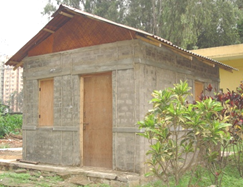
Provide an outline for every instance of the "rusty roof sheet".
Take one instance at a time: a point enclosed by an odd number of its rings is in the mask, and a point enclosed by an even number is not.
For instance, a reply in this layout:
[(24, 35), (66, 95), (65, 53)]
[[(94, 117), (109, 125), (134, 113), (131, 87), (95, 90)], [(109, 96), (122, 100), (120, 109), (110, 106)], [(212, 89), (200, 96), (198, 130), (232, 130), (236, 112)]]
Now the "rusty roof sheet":
[(15, 54), (6, 62), (6, 65), (15, 66), (15, 68), (22, 66), (22, 62), (21, 61), (28, 55), (28, 51), (35, 47), (35, 46), (39, 44), (52, 34), (52, 33), (56, 31), (72, 18), (75, 15), (81, 15), (89, 17), (89, 18), (104, 22), (133, 31), (148, 38), (148, 37), (156, 40), (176, 50), (181, 53), (183, 53), (202, 59), (229, 71), (235, 70), (239, 70), (230, 66), (209, 58), (192, 52), (175, 45), (171, 42), (153, 34), (132, 27), (117, 23), (99, 16), (88, 13), (68, 6), (63, 4), (61, 4), (58, 10), (51, 16), (53, 17), (35, 36), (29, 41)]

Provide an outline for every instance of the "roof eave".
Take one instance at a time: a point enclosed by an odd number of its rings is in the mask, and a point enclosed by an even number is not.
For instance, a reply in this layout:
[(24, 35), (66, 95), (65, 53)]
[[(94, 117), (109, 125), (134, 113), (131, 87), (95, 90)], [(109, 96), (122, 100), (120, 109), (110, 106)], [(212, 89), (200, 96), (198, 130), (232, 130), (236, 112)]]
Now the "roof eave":
[[(223, 69), (227, 70), (231, 72), (234, 70), (239, 70), (237, 69), (232, 67), (221, 63), (215, 60), (194, 53), (184, 49), (175, 45), (171, 42), (162, 38), (152, 34), (132, 27), (117, 23), (95, 15), (70, 7), (66, 5), (61, 4), (58, 9), (52, 16), (53, 18), (29, 41), (4, 64), (8, 65), (15, 66), (15, 70), (18, 67), (23, 65), (22, 60), (23, 59), (28, 55), (28, 51), (51, 35), (54, 31), (49, 29), (51, 26), (52, 28), (51, 24), (60, 13), (66, 17), (67, 17), (67, 21), (73, 17), (71, 16), (77, 15), (81, 15), (89, 17), (89, 18), (104, 22), (136, 32), (137, 34), (146, 38), (153, 41), (156, 41), (178, 52), (179, 53), (183, 54), (187, 57), (193, 56), (202, 60), (205, 61), (211, 65), (216, 65)], [(16, 61), (18, 54), (21, 57), (19, 61)], [(55, 29), (58, 30), (62, 25)], [(44, 36), (40, 39), (38, 39), (38, 37), (42, 37), (40, 36)], [(42, 32), (47, 32), (43, 35)], [(63, 23), (66, 23), (65, 19)]]
[(161, 45), (168, 46), (168, 47), (173, 49), (188, 59), (192, 60), (192, 56), (198, 59), (201, 59), (202, 62), (207, 64), (213, 67), (217, 66), (216, 65), (220, 68), (221, 68), (230, 72), (233, 72), (233, 70), (237, 71), (239, 70), (235, 68), (224, 64), (217, 61), (204, 56), (202, 56), (198, 54), (192, 52), (184, 49), (175, 45), (169, 41), (166, 40), (160, 37), (154, 35), (150, 36), (140, 35), (139, 33), (139, 36), (142, 36), (146, 38), (147, 39), (151, 40), (155, 42), (155, 38), (158, 43), (155, 43), (155, 45), (160, 47)]

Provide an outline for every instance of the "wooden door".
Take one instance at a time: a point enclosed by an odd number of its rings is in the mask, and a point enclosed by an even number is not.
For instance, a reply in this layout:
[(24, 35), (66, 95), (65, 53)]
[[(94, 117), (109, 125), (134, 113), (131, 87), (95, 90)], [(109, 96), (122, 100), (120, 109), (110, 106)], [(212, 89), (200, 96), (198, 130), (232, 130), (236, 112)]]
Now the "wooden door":
[(39, 85), (39, 126), (53, 126), (53, 106), (54, 84), (53, 79), (49, 79), (45, 80), (40, 80)]
[(107, 74), (93, 75), (83, 77), (84, 87), (84, 97), (83, 120), (83, 165), (88, 166), (112, 168), (112, 82), (111, 73), (105, 73)]

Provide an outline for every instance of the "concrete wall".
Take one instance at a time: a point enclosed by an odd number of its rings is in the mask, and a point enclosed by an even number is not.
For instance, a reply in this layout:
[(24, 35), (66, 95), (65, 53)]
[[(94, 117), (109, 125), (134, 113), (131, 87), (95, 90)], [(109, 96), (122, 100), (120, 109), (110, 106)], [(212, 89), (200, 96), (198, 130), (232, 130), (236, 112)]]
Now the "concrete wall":
[[(45, 163), (61, 165), (70, 165), (77, 166), (81, 163), (80, 156), (80, 137), (79, 132), (80, 126), (79, 105), (80, 99), (79, 78), (82, 74), (112, 71), (113, 121), (113, 169), (127, 171), (145, 173), (145, 167), (144, 162), (146, 159), (145, 153), (148, 147), (147, 141), (143, 138), (135, 134), (143, 130), (138, 129), (136, 122), (143, 119), (145, 114), (152, 107), (148, 102), (151, 98), (152, 91), (156, 89), (164, 89), (171, 86), (180, 80), (188, 80), (190, 86), (194, 87), (194, 81), (198, 80), (207, 84), (211, 83), (218, 88), (218, 67), (213, 68), (194, 59), (191, 61), (163, 47), (159, 48), (138, 40), (132, 40), (84, 48), (51, 54), (25, 58), (24, 61), (24, 106), (23, 129), (23, 158), (27, 160), (38, 161)], [(42, 128), (38, 127), (38, 86), (39, 80), (46, 78), (54, 78), (54, 126)]]
[[(141, 57), (138, 62), (135, 61), (134, 71), (136, 86), (136, 120), (142, 120), (148, 111), (153, 106), (147, 102), (152, 99), (151, 94), (154, 90), (161, 90), (165, 89), (169, 87), (173, 87), (173, 84), (178, 83), (182, 80), (183, 81), (187, 80), (190, 87), (192, 87), (192, 93), (194, 94), (195, 87), (194, 84), (195, 81), (200, 81), (204, 83), (205, 87), (210, 83), (212, 84), (214, 88), (218, 89), (219, 85), (219, 71), (217, 67), (214, 68), (200, 62), (194, 57), (192, 61), (172, 52), (171, 50), (164, 48), (159, 48), (155, 46), (145, 43), (140, 42), (141, 50)], [(147, 160), (145, 154), (149, 146), (148, 141), (140, 137), (136, 139), (139, 144), (138, 149), (140, 153), (139, 160), (140, 164), (138, 169), (143, 175), (148, 169), (143, 162)], [(195, 97), (190, 97), (189, 101), (193, 101)], [(213, 92), (209, 94), (213, 96)]]
[(38, 80), (25, 80), (24, 87), (24, 103), (23, 130), (23, 158), (28, 160), (39, 161), (45, 163), (68, 165), (77, 165), (80, 163), (79, 138), (78, 129), (79, 131), (79, 87), (79, 76), (66, 75), (62, 76), (54, 77), (54, 127), (38, 127)]
[[(123, 155), (123, 160), (119, 159), (121, 149), (117, 149), (117, 145), (124, 148), (124, 142), (119, 143), (121, 139), (130, 140), (132, 144), (135, 136), (135, 131), (133, 128), (133, 133), (126, 133), (115, 128), (131, 127), (135, 127), (135, 118), (133, 113), (134, 107), (134, 93), (133, 58), (137, 56), (134, 52), (136, 45), (134, 42), (127, 41), (116, 43), (103, 45), (57, 53), (25, 58), (24, 61), (24, 97), (23, 138), (23, 159), (61, 165), (71, 165), (75, 166), (80, 165), (80, 137), (79, 133), (80, 125), (79, 105), (80, 101), (80, 86), (79, 79), (82, 74), (112, 71), (113, 81), (113, 125), (114, 129), (113, 138), (113, 165), (116, 169), (134, 171), (134, 165), (131, 165), (131, 155), (135, 156), (129, 152), (134, 152), (135, 146), (127, 145), (126, 151), (129, 155)], [(54, 123), (53, 127), (38, 127), (38, 106), (39, 94), (38, 87), (39, 79), (54, 78)], [(126, 162), (130, 159), (130, 163)]]

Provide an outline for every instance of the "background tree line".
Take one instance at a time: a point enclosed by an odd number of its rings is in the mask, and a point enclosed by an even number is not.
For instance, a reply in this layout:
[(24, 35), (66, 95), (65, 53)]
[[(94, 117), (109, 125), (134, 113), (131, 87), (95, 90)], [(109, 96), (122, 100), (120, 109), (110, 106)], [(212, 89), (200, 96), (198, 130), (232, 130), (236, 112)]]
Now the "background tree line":
[(56, 10), (61, 3), (68, 5), (73, 7), (108, 19), (120, 23), (134, 27), (154, 34), (168, 40), (181, 47), (189, 50), (194, 49), (243, 43), (243, 0), (160, 0), (79, 0), (49, 0), (42, 13), (50, 15)]

